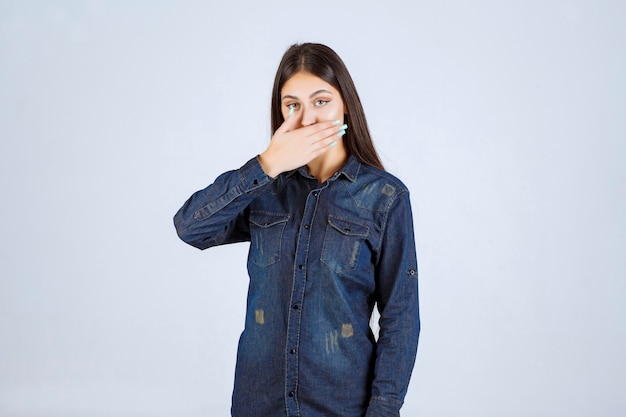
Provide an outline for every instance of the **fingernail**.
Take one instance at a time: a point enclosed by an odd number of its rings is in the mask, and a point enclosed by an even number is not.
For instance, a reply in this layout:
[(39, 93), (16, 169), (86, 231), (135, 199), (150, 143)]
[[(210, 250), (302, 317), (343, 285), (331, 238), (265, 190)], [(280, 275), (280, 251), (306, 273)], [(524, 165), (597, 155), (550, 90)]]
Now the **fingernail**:
[(339, 120), (335, 120), (331, 123), (334, 125), (337, 125), (342, 122)]
[(337, 142), (335, 141), (334, 141), (328, 146), (331, 148), (335, 146), (336, 146)]
[(292, 109), (291, 107), (288, 113), (288, 117), (291, 117), (294, 111), (294, 110), (293, 106)]
[(340, 130), (337, 134), (337, 136), (341, 137), (342, 136), (346, 134), (345, 130)]
[(348, 128), (348, 126), (349, 125), (345, 124), (343, 125), (338, 129), (340, 129), (344, 130)]

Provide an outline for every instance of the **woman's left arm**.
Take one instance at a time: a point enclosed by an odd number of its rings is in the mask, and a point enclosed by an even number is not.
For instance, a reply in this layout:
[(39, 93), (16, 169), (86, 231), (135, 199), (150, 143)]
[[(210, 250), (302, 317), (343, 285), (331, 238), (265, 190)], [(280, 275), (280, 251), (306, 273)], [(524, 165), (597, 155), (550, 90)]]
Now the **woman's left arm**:
[(418, 298), (418, 276), (413, 223), (409, 195), (408, 191), (402, 191), (389, 209), (384, 234), (380, 243), (377, 261), (376, 294), (380, 317), (379, 321), (380, 331), (376, 351), (375, 375), (372, 387), (372, 393), (366, 417), (397, 417), (405, 397), (416, 357), (420, 325)]

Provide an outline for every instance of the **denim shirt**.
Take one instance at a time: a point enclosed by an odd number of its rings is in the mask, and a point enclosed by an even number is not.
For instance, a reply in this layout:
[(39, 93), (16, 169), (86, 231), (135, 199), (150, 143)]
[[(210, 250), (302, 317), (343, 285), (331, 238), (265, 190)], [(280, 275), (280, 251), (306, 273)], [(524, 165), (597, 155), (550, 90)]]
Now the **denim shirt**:
[[(265, 174), (255, 157), (239, 169), (222, 174), (208, 188), (194, 193), (173, 218), (181, 240), (201, 249), (235, 242), (250, 241), (248, 260), (249, 286), (245, 327), (239, 341), (231, 412), (233, 417), (364, 417), (397, 417), (406, 393), (416, 354), (420, 327), (418, 304), (417, 266), (412, 217), (408, 190), (398, 179), (386, 172), (361, 163), (351, 156), (344, 166), (328, 180), (321, 184), (303, 167), (272, 178)], [(368, 325), (375, 302), (380, 312), (380, 333), (377, 341)]]

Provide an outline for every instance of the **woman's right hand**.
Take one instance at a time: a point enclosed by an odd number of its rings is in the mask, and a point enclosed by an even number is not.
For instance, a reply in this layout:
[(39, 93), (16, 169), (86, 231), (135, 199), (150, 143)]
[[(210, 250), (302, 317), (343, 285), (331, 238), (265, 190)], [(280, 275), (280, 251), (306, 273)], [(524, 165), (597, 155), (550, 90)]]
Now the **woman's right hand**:
[(345, 130), (345, 126), (340, 126), (341, 121), (326, 121), (299, 128), (303, 112), (298, 112), (288, 117), (281, 126), (277, 129), (265, 151), (259, 155), (259, 162), (267, 175), (274, 178), (283, 172), (295, 169), (307, 164), (333, 147), (339, 138), (338, 133)]

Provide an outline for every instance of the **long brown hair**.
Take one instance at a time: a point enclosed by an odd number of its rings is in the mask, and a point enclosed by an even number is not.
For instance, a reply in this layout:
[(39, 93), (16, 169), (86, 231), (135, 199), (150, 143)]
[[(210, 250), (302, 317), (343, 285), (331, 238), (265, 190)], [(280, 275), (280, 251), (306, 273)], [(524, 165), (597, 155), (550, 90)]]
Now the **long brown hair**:
[(305, 72), (315, 75), (331, 85), (339, 91), (347, 110), (347, 123), (350, 127), (343, 139), (344, 145), (349, 154), (353, 155), (361, 162), (381, 169), (385, 169), (373, 144), (361, 102), (352, 79), (345, 65), (339, 56), (330, 48), (321, 44), (311, 43), (293, 44), (285, 53), (280, 63), (276, 74), (272, 93), (271, 114), (272, 135), (285, 121), (281, 111), (281, 91), (285, 83), (297, 72)]

